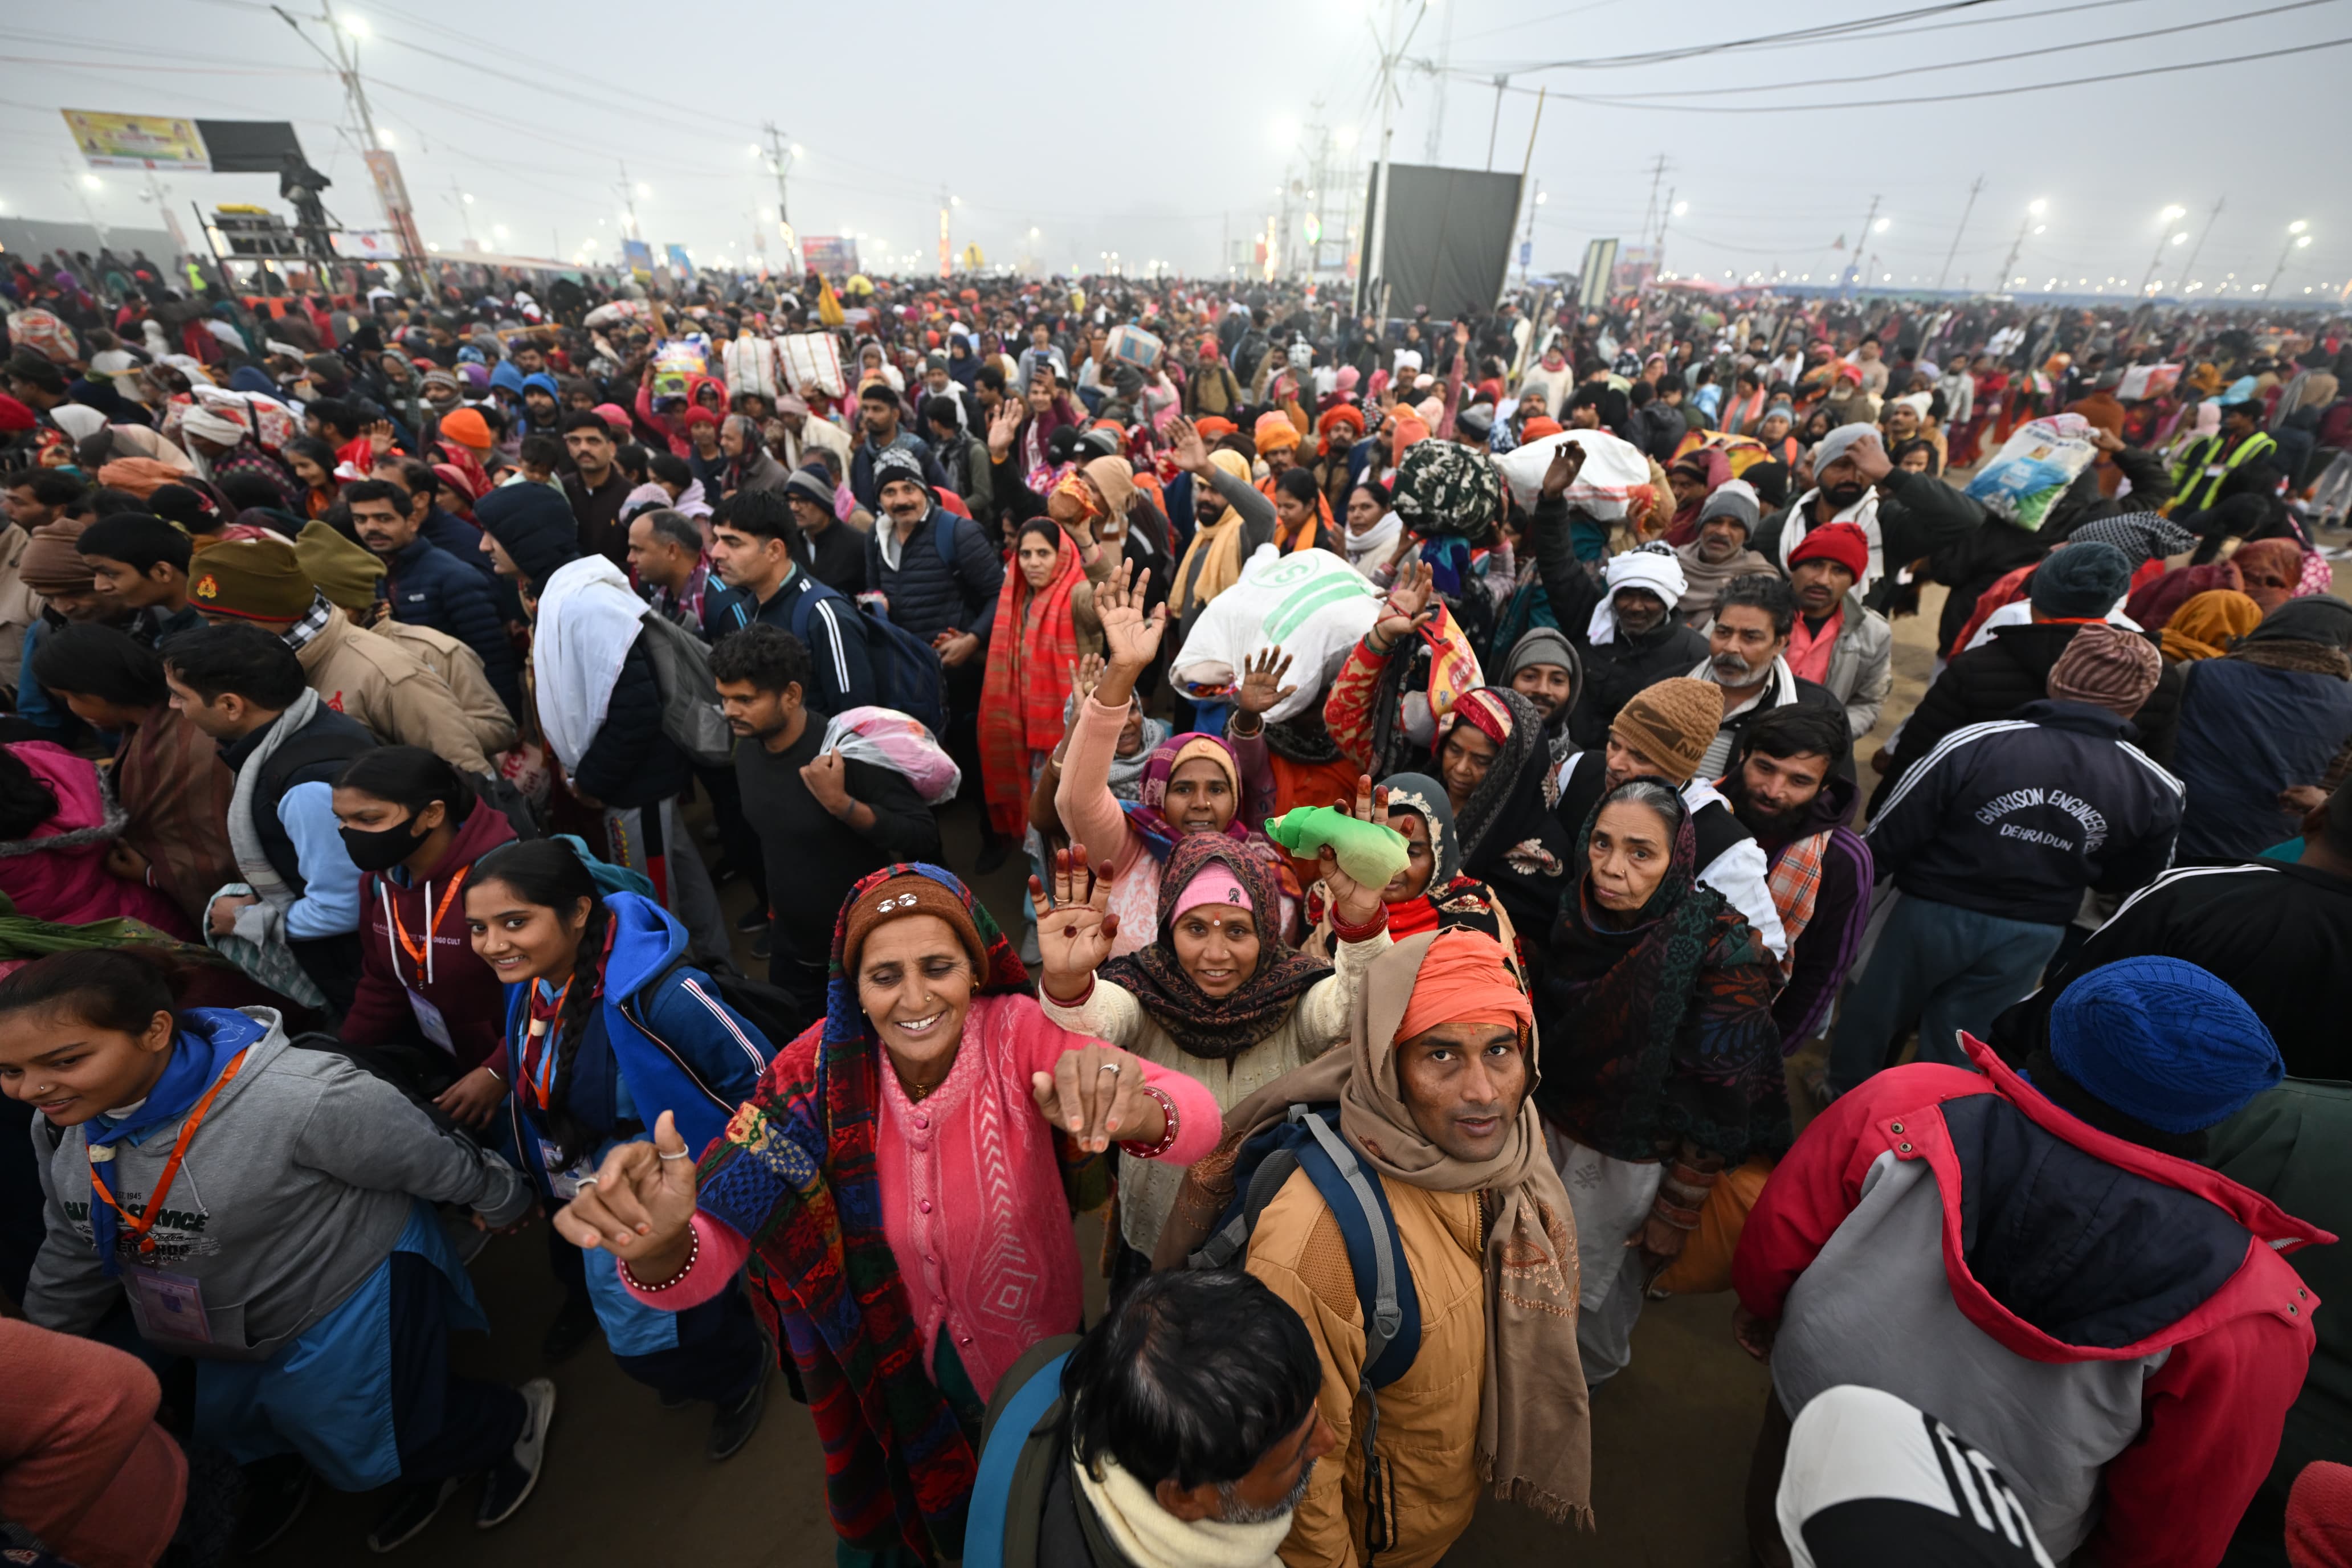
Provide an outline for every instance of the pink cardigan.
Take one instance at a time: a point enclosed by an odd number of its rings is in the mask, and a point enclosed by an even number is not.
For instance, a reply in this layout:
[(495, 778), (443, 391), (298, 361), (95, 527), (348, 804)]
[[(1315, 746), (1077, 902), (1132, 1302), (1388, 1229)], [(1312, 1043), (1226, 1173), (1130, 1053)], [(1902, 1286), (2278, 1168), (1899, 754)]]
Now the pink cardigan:
[[(928, 1367), (943, 1331), (983, 1400), (1019, 1355), (1043, 1338), (1080, 1329), (1083, 1308), (1081, 1268), (1051, 1129), (1032, 1097), (1030, 1074), (1050, 1072), (1063, 1053), (1091, 1042), (1046, 1020), (1034, 1000), (1024, 994), (974, 997), (955, 1062), (944, 1082), (919, 1103), (908, 1100), (894, 1072), (883, 1071), (877, 1154), (884, 1229), (925, 1342)], [(699, 1211), (693, 1217), (701, 1249), (688, 1273), (661, 1291), (632, 1290), (638, 1300), (656, 1308), (680, 1311), (717, 1296), (744, 1264), (750, 1247), (740, 1232)], [(1161, 1160), (1187, 1165), (1213, 1151), (1221, 1134), (1221, 1115), (1212, 1092), (1192, 1079), (1147, 1062), (1144, 1079), (1169, 1096), (1178, 1109), (1177, 1138)]]

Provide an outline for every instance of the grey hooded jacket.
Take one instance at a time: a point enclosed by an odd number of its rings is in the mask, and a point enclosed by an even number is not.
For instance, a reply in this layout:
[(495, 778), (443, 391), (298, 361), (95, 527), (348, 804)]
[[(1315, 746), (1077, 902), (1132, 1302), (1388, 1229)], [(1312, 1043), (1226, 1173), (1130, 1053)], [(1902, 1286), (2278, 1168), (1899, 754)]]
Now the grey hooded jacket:
[[(212, 1342), (170, 1342), (170, 1348), (219, 1359), (265, 1361), (341, 1304), (383, 1262), (410, 1218), (413, 1199), (468, 1205), (491, 1226), (512, 1224), (530, 1205), (530, 1190), (512, 1166), (460, 1134), (445, 1132), (399, 1090), (332, 1052), (293, 1048), (274, 1009), (242, 1010), (268, 1029), (237, 1077), (220, 1092), (188, 1150), (152, 1233), (155, 1268), (198, 1281)], [(142, 1266), (121, 1226), (122, 1277), (103, 1275), (88, 1217), (93, 1193), (82, 1128), (58, 1129), (37, 1116), (30, 1130), (40, 1167), (47, 1234), (30, 1277), (23, 1309), (37, 1326), (86, 1334)], [(131, 1213), (142, 1213), (179, 1130), (173, 1122), (119, 1150), (106, 1169), (113, 1194)]]

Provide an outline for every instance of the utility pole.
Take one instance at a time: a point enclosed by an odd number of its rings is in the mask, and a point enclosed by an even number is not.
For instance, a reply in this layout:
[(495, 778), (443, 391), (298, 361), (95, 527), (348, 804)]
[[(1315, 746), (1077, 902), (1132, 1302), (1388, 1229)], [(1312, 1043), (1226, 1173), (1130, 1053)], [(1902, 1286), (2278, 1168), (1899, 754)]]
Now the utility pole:
[(1434, 167), (1439, 164), (1446, 100), (1446, 72), (1450, 67), (1451, 33), (1457, 5), (1443, 4), (1440, 43), (1433, 73), (1434, 93), (1431, 121), (1425, 144), (1424, 163)]
[(1972, 183), (1960, 223), (1956, 231), (1954, 239), (1937, 279), (1937, 288), (1939, 292), (1944, 289), (1949, 271), (1972, 212), (1974, 203), (1985, 184), (1984, 177), (1980, 174)]
[(2223, 206), (2225, 198), (2218, 198), (2209, 215), (2208, 220), (2194, 244), (2182, 273), (2182, 281), (2184, 289), (2192, 277), (2196, 263)]
[(1842, 291), (1842, 298), (1849, 300), (1853, 298), (1854, 286), (1861, 277), (1864, 251), (1875, 221), (1876, 211), (1882, 198), (1879, 195), (1874, 195), (1862, 229), (1856, 239)]

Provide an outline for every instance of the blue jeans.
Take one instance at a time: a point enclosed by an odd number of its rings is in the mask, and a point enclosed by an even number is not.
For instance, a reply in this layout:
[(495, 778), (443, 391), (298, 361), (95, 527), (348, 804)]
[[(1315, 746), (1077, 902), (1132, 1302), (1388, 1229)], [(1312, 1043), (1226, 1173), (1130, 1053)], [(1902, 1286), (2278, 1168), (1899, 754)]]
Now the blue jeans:
[(2031, 994), (2063, 938), (2065, 926), (2009, 920), (1905, 894), (1891, 914), (1866, 968), (1847, 996), (1832, 1038), (1829, 1066), (1829, 1088), (1841, 1095), (1886, 1066), (1897, 1043), (1915, 1023), (1919, 1026), (1919, 1060), (1969, 1066), (1958, 1037), (1963, 1030), (1982, 1039), (2000, 1012)]

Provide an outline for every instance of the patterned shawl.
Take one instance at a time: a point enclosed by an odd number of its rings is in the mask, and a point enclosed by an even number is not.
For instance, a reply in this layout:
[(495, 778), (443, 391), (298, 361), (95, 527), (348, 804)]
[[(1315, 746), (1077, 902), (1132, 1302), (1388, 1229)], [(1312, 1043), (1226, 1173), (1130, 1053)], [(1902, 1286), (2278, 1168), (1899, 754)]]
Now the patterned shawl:
[(1030, 755), (1052, 751), (1064, 736), (1064, 713), (1079, 653), (1071, 602), (1073, 590), (1084, 578), (1076, 549), (1066, 533), (1059, 537), (1055, 575), (1043, 590), (1033, 589), (1016, 561), (1005, 571), (989, 645), (977, 731), (990, 820), (1000, 832), (1018, 835), (1026, 826), (1032, 779)]
[(1718, 891), (1696, 883), (1696, 840), (1691, 815), (1677, 793), (1671, 859), (1663, 880), (1630, 927), (1607, 923), (1591, 896), (1587, 847), (1601, 805), (1583, 822), (1575, 847), (1576, 882), (1553, 927), (1549, 961), (1538, 997), (1538, 1017), (1556, 1051), (1551, 1072), (1536, 1092), (1545, 1115), (1578, 1142), (1619, 1160), (1654, 1161), (1685, 1139), (1736, 1165), (1753, 1152), (1776, 1152), (1788, 1142), (1788, 1119), (1779, 1037), (1769, 1008), (1780, 974), (1769, 952)]
[[(1279, 884), (1274, 868), (1248, 847), (1220, 835), (1196, 834), (1184, 837), (1166, 858), (1159, 883), (1160, 928), (1151, 944), (1103, 964), (1099, 976), (1128, 990), (1178, 1046), (1192, 1055), (1213, 1059), (1229, 1058), (1264, 1040), (1284, 1024), (1298, 996), (1331, 971), (1328, 963), (1283, 946), (1279, 933)], [(1228, 868), (1250, 897), (1261, 943), (1258, 967), (1234, 993), (1219, 999), (1204, 994), (1178, 962), (1172, 941), (1171, 915), (1183, 889), (1213, 860)]]
[[(747, 1237), (753, 1252), (746, 1272), (755, 1306), (797, 1363), (825, 1455), (827, 1507), (837, 1535), (853, 1547), (879, 1554), (901, 1545), (928, 1562), (959, 1555), (976, 1465), (973, 1450), (924, 1366), (924, 1345), (883, 1228), (876, 1156), (884, 1059), (858, 1003), (854, 977), (844, 973), (844, 922), (836, 919), (826, 1017), (780, 1052), (721, 1138), (700, 1156), (698, 1207)], [(968, 909), (988, 954), (981, 994), (1026, 991), (1026, 971), (986, 910), (950, 872), (917, 862), (874, 871), (848, 892), (843, 915), (877, 883), (908, 874), (925, 876), (953, 891)]]

